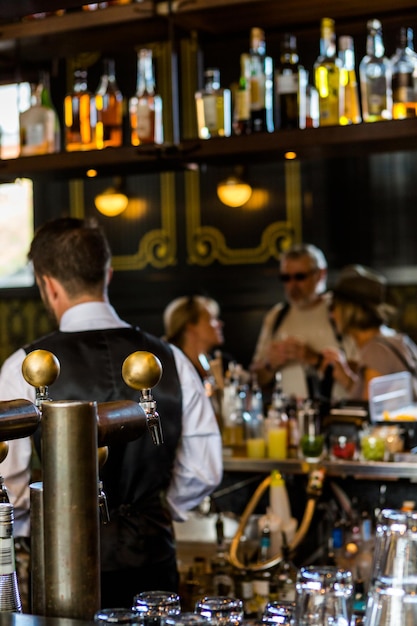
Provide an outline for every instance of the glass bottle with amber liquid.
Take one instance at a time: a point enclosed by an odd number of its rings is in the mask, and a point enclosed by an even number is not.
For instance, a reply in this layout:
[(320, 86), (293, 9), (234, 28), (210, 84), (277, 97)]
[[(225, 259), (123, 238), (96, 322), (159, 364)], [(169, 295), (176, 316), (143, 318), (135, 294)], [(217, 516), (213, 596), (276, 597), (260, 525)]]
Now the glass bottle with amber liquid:
[(163, 143), (163, 126), (162, 113), (163, 105), (161, 96), (156, 93), (152, 49), (140, 49), (138, 53), (137, 64), (137, 83), (136, 94), (129, 101), (129, 114), (131, 137), (131, 141), (132, 145), (137, 146), (141, 144), (159, 144)]
[(339, 57), (342, 62), (342, 80), (344, 87), (344, 97), (343, 108), (340, 121), (341, 125), (358, 124), (362, 121), (359, 99), (359, 88), (356, 76), (355, 63), (354, 42), (352, 36), (343, 36), (339, 38)]
[(251, 126), (252, 132), (274, 132), (273, 109), (273, 63), (271, 57), (266, 56), (265, 34), (262, 28), (252, 28), (250, 32), (250, 61), (251, 73), (250, 80), (251, 102)]
[(97, 141), (97, 148), (118, 147), (122, 145), (123, 131), (123, 96), (117, 84), (115, 74), (115, 64), (113, 59), (103, 59), (103, 72), (95, 95), (95, 99), (98, 117), (96, 133)]
[(305, 104), (300, 102), (301, 97), (305, 99), (306, 82), (304, 69), (299, 63), (299, 57), (297, 49), (297, 42), (296, 38), (293, 34), (285, 33), (281, 45), (280, 61), (274, 73), (275, 97), (275, 127), (282, 129), (295, 129), (305, 127), (305, 122), (300, 122), (300, 109), (302, 110)]
[(216, 68), (209, 68), (204, 72), (205, 84), (204, 89), (195, 93), (196, 113), (197, 117), (198, 135), (201, 139), (208, 139), (214, 137), (227, 137), (231, 135), (231, 93), (229, 89), (222, 88), (220, 84), (220, 71)]
[(83, 68), (77, 68), (74, 73), (74, 83), (73, 90), (65, 96), (64, 101), (65, 145), (66, 151), (83, 151), (97, 148), (96, 139), (96, 135), (97, 113), (94, 95), (88, 90), (87, 81), (87, 70)]
[(393, 119), (398, 119), (415, 118), (417, 114), (417, 94), (416, 90), (415, 79), (417, 72), (417, 66), (416, 55), (414, 51), (413, 38), (413, 29), (402, 27), (400, 31), (399, 45), (391, 59), (392, 71)]
[(336, 40), (334, 20), (330, 18), (322, 18), (321, 23), (320, 53), (314, 65), (314, 80), (319, 96), (319, 125), (324, 126), (339, 125), (341, 114), (343, 110), (344, 91), (342, 81), (342, 61), (337, 57), (336, 50)]
[(383, 40), (382, 27), (381, 22), (375, 18), (367, 22), (368, 33), (367, 38), (366, 54), (362, 59), (359, 65), (359, 73), (361, 92), (363, 122), (374, 122), (392, 119), (392, 81), (391, 64), (388, 58), (385, 57), (385, 48)]

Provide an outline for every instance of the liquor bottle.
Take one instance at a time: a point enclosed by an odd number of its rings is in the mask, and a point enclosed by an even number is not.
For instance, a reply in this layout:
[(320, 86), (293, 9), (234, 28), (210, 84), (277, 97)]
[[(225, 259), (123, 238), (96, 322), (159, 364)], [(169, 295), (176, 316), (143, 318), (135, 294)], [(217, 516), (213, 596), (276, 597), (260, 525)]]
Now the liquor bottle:
[(324, 126), (339, 125), (341, 116), (343, 109), (344, 91), (342, 81), (342, 63), (336, 53), (336, 37), (335, 33), (334, 20), (330, 18), (322, 18), (321, 23), (320, 53), (314, 65), (314, 82), (319, 95), (319, 125)]
[(52, 153), (56, 151), (55, 140), (55, 128), (56, 116), (53, 110), (43, 105), (41, 99), (43, 87), (43, 83), (31, 84), (31, 103), (30, 108), (19, 114), (20, 136), (20, 155), (25, 156)]
[(216, 522), (217, 547), (215, 555), (211, 558), (212, 584), (211, 594), (215, 596), (234, 596), (235, 590), (235, 586), (233, 572), (233, 568), (228, 557), (228, 552), (224, 541), (223, 522), (222, 514), (219, 514)]
[(137, 146), (144, 143), (148, 144), (152, 143), (159, 144), (163, 143), (162, 99), (160, 95), (156, 93), (152, 50), (148, 49), (140, 49), (138, 52), (137, 65), (137, 83), (136, 94), (129, 101), (129, 114), (132, 145)]
[(83, 68), (77, 68), (74, 72), (74, 83), (73, 90), (65, 96), (64, 101), (65, 145), (66, 151), (81, 151), (94, 149), (97, 147), (96, 140), (96, 135), (97, 113), (94, 95), (88, 90), (87, 81), (87, 71)]
[(40, 75), (40, 82), (42, 86), (41, 97), (41, 104), (54, 112), (55, 119), (54, 128), (54, 141), (55, 147), (54, 152), (59, 152), (61, 149), (61, 130), (59, 118), (56, 109), (52, 100), (50, 89), (50, 81), (49, 72), (43, 71)]
[(251, 133), (251, 102), (250, 79), (251, 72), (250, 55), (244, 52), (240, 57), (240, 73), (239, 84), (235, 96), (235, 100), (233, 126), (233, 131), (235, 135), (246, 135)]
[(339, 38), (339, 57), (342, 62), (342, 79), (344, 87), (344, 99), (343, 108), (340, 120), (341, 125), (357, 124), (362, 122), (359, 100), (359, 89), (356, 76), (355, 63), (354, 42), (352, 36), (343, 36)]
[(263, 30), (259, 28), (252, 28), (250, 32), (250, 62), (251, 74), (250, 79), (251, 101), (251, 126), (252, 132), (273, 132), (274, 128), (273, 117), (273, 63), (271, 57), (266, 57), (265, 34)]
[(400, 36), (399, 45), (391, 59), (392, 73), (392, 92), (393, 104), (392, 115), (393, 119), (403, 119), (416, 117), (417, 111), (417, 94), (415, 88), (415, 77), (417, 66), (413, 43), (413, 29), (404, 27), (400, 29)]
[(298, 570), (290, 558), (290, 553), (288, 545), (284, 544), (282, 550), (283, 559), (273, 570), (271, 574), (270, 589), (270, 601), (281, 602), (294, 602), (296, 597), (296, 581)]
[(297, 49), (297, 41), (294, 35), (288, 33), (284, 35), (281, 46), (280, 62), (276, 69), (274, 74), (275, 94), (275, 124), (276, 128), (285, 129), (305, 128), (305, 121), (300, 123), (300, 110), (303, 106), (299, 100), (305, 99), (305, 92), (306, 82), (304, 77), (305, 71), (303, 67), (299, 64), (299, 57)]
[(198, 136), (202, 139), (208, 139), (214, 137), (227, 137), (231, 135), (231, 94), (230, 90), (221, 88), (220, 83), (220, 71), (216, 68), (209, 68), (204, 73), (205, 82), (204, 89), (195, 93), (196, 112), (197, 116)]
[(0, 573), (0, 612), (9, 612), (22, 613), (22, 607), (17, 578), (16, 569), (14, 541), (13, 533), (14, 513), (13, 505), (3, 501), (0, 505), (0, 550), (1, 554)]
[(359, 73), (361, 92), (363, 122), (374, 122), (392, 119), (392, 88), (391, 65), (390, 61), (384, 56), (385, 51), (383, 39), (381, 22), (375, 18), (367, 22), (368, 33), (367, 38), (366, 54), (361, 61), (359, 67)]
[(118, 147), (122, 145), (123, 131), (122, 133), (123, 117), (123, 96), (117, 84), (115, 74), (115, 64), (113, 59), (103, 59), (103, 71), (95, 97), (98, 118), (97, 122), (96, 135), (97, 146), (99, 149), (111, 146)]
[[(319, 96), (318, 91), (315, 86), (310, 84), (308, 81), (308, 71), (307, 73), (306, 82), (305, 113), (305, 128), (315, 128), (319, 127), (320, 121), (319, 100)], [(300, 110), (300, 122), (301, 120), (301, 108)]]

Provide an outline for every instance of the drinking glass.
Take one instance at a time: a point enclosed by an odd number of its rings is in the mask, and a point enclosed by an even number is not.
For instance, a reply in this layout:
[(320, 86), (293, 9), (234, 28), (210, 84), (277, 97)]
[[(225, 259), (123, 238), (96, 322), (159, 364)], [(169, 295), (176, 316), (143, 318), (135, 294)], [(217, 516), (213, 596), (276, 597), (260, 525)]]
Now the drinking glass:
[(105, 608), (96, 612), (94, 616), (94, 622), (105, 622), (111, 624), (136, 624), (140, 623), (140, 615), (136, 612), (131, 609), (123, 608)]
[(352, 612), (353, 581), (351, 571), (339, 569), (335, 566), (308, 566), (301, 567), (297, 575), (296, 588), (296, 598), (295, 623), (299, 626), (349, 626)]
[(163, 626), (207, 626), (210, 624), (210, 620), (207, 616), (193, 612), (184, 612), (177, 614), (173, 615), (169, 615), (163, 618), (162, 621)]
[(162, 618), (169, 615), (179, 614), (181, 610), (179, 595), (173, 592), (156, 590), (157, 591), (146, 591), (135, 595), (132, 609), (141, 616), (141, 623), (145, 626), (160, 626), (162, 622)]
[(262, 616), (262, 622), (271, 626), (276, 624), (281, 625), (288, 625), (292, 624), (292, 619), (295, 609), (295, 603), (290, 601), (278, 601), (270, 601), (266, 606)]
[(365, 613), (364, 623), (368, 626), (410, 626), (417, 623), (417, 511), (402, 512), (391, 509), (385, 509), (378, 515), (375, 540), (375, 549), (371, 581)]
[(195, 604), (195, 612), (209, 618), (211, 622), (219, 626), (231, 625), (238, 626), (242, 622), (244, 615), (242, 600), (226, 596), (205, 596)]

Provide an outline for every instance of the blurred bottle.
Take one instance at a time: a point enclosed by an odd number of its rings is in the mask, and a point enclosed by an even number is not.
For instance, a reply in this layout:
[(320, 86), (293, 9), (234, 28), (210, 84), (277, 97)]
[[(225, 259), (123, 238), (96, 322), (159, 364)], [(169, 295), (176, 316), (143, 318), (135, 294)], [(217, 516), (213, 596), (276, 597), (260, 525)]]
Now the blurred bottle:
[(50, 77), (48, 72), (42, 71), (40, 75), (40, 83), (42, 84), (41, 99), (41, 104), (54, 112), (55, 119), (54, 126), (54, 140), (55, 148), (54, 152), (59, 152), (61, 149), (61, 130), (59, 118), (55, 107), (52, 100), (50, 89)]
[(341, 125), (357, 124), (362, 122), (359, 100), (359, 88), (356, 76), (355, 63), (354, 42), (352, 36), (343, 36), (339, 38), (339, 57), (342, 62), (342, 80), (344, 87), (344, 98), (343, 109), (340, 121)]
[(221, 88), (220, 83), (220, 71), (216, 68), (209, 68), (204, 73), (205, 84), (204, 89), (195, 93), (195, 98), (197, 118), (198, 136), (202, 139), (208, 139), (212, 137), (227, 137), (231, 135), (231, 94), (230, 90)]
[(305, 114), (300, 116), (300, 109), (305, 109), (305, 94), (306, 84), (305, 75), (306, 71), (299, 63), (299, 57), (297, 49), (297, 42), (296, 38), (293, 34), (285, 33), (281, 43), (281, 47), (280, 60), (274, 74), (275, 94), (275, 126), (279, 129), (293, 129), (305, 127)]
[(87, 70), (83, 68), (77, 68), (74, 72), (74, 81), (73, 90), (64, 97), (64, 105), (65, 139), (65, 147), (67, 151), (89, 150), (97, 148), (96, 139), (96, 135), (97, 113), (94, 95), (88, 90), (87, 81)]
[(96, 132), (97, 144), (97, 148), (102, 149), (110, 146), (117, 147), (122, 146), (123, 132), (123, 96), (117, 84), (115, 74), (115, 64), (113, 59), (103, 59), (103, 72), (95, 96), (95, 100), (98, 117)]
[(228, 551), (225, 544), (224, 535), (223, 516), (219, 512), (216, 524), (217, 546), (216, 553), (211, 560), (212, 583), (212, 587), (210, 595), (219, 596), (234, 596), (235, 592), (235, 586), (233, 572), (233, 568), (229, 560)]
[(342, 81), (342, 62), (336, 53), (336, 45), (335, 24), (333, 19), (324, 17), (321, 21), (320, 54), (314, 64), (314, 82), (319, 95), (319, 126), (339, 125), (344, 103), (344, 87)]
[(109, 3), (107, 2), (99, 2), (97, 3), (91, 3), (84, 5), (82, 5), (82, 10), (87, 11), (95, 11), (99, 9), (107, 8)]
[(248, 457), (253, 458), (265, 458), (265, 452), (264, 418), (263, 409), (263, 394), (257, 380), (256, 374), (254, 374), (252, 379), (247, 406), (248, 406), (248, 419), (245, 423), (246, 452)]
[(159, 144), (163, 143), (163, 132), (162, 109), (163, 105), (161, 96), (156, 93), (152, 50), (148, 49), (142, 49), (138, 51), (137, 70), (137, 81), (136, 94), (129, 101), (129, 114), (131, 134), (131, 141), (132, 145), (137, 146), (143, 143), (152, 143)]
[(392, 73), (392, 92), (393, 104), (392, 115), (393, 119), (398, 119), (415, 118), (417, 113), (417, 95), (415, 87), (415, 78), (417, 71), (417, 64), (416, 55), (414, 51), (413, 36), (413, 29), (404, 27), (400, 29), (399, 41), (399, 45), (391, 59)]
[(290, 558), (290, 554), (288, 545), (283, 545), (282, 550), (283, 559), (281, 561), (272, 571), (270, 584), (270, 593), (269, 597), (270, 601), (285, 602), (294, 602), (296, 595), (296, 581), (298, 569)]
[(42, 102), (42, 92), (44, 88), (43, 83), (31, 84), (31, 103), (30, 108), (19, 114), (20, 136), (20, 156), (38, 155), (56, 152), (55, 133), (56, 114), (54, 110), (45, 106)]
[(381, 21), (374, 19), (367, 22), (368, 33), (367, 38), (366, 54), (361, 61), (359, 67), (359, 72), (361, 91), (363, 122), (374, 122), (392, 119), (392, 83), (391, 64), (389, 60), (384, 56), (385, 50), (383, 39)]
[(250, 32), (250, 65), (251, 71), (250, 80), (251, 102), (251, 126), (252, 132), (273, 132), (274, 128), (273, 117), (273, 63), (271, 57), (266, 56), (265, 35), (264, 31), (259, 28), (252, 28)]
[(319, 127), (320, 122), (319, 101), (319, 97), (318, 90), (312, 85), (308, 83), (308, 72), (307, 75), (306, 95), (305, 114), (305, 128), (315, 128)]
[(280, 460), (287, 458), (288, 438), (288, 417), (285, 411), (285, 407), (284, 402), (281, 383), (282, 377), (280, 372), (276, 372), (275, 377), (275, 382), (270, 404), (265, 421), (265, 427), (267, 451), (267, 457)]
[(250, 55), (244, 52), (240, 57), (240, 75), (238, 88), (235, 95), (235, 100), (233, 126), (233, 131), (235, 135), (246, 135), (251, 133), (251, 101), (250, 80), (251, 70)]

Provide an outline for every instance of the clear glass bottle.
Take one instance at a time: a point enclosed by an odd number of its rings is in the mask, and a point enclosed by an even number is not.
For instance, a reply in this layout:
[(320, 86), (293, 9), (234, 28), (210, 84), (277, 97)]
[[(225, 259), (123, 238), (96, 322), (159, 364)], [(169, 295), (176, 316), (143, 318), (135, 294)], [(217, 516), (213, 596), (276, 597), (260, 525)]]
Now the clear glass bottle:
[(251, 70), (250, 59), (250, 55), (244, 52), (240, 57), (240, 73), (239, 84), (235, 96), (235, 100), (233, 126), (233, 131), (235, 135), (246, 135), (251, 133), (251, 102), (250, 79)]
[(61, 149), (61, 130), (59, 118), (56, 109), (52, 100), (50, 88), (50, 77), (48, 72), (44, 71), (40, 75), (40, 82), (42, 86), (41, 95), (41, 101), (42, 105), (54, 112), (55, 121), (54, 124), (54, 143), (55, 147), (54, 152), (59, 152)]
[(363, 122), (374, 122), (392, 119), (392, 87), (391, 64), (388, 58), (384, 56), (385, 50), (383, 39), (381, 22), (375, 18), (367, 22), (368, 33), (367, 38), (366, 54), (362, 59), (359, 65), (359, 73), (361, 92), (362, 112)]
[(336, 50), (336, 45), (335, 24), (333, 19), (324, 17), (321, 21), (320, 54), (314, 64), (314, 82), (319, 95), (319, 125), (323, 126), (340, 125), (341, 111), (343, 111), (344, 91), (342, 81), (342, 61), (337, 57)]
[(87, 81), (87, 70), (83, 68), (77, 68), (74, 73), (74, 83), (73, 90), (64, 97), (64, 105), (65, 139), (65, 147), (67, 151), (82, 151), (95, 149), (97, 147), (96, 140), (96, 135), (97, 113), (94, 95), (88, 90)]
[(296, 129), (305, 127), (305, 121), (300, 123), (300, 110), (303, 106), (300, 101), (305, 95), (306, 82), (304, 76), (305, 70), (299, 63), (299, 57), (297, 49), (297, 42), (296, 38), (293, 34), (285, 33), (281, 43), (281, 48), (280, 61), (274, 73), (275, 97), (275, 127), (279, 129)]
[(362, 119), (359, 100), (359, 88), (356, 75), (355, 64), (354, 42), (352, 36), (343, 36), (339, 38), (339, 57), (342, 62), (342, 79), (344, 87), (344, 97), (343, 108), (340, 120), (340, 125), (348, 125), (361, 123)]
[(274, 388), (271, 399), (271, 404), (268, 410), (265, 422), (265, 432), (267, 452), (267, 458), (282, 459), (287, 459), (288, 443), (288, 417), (285, 410), (281, 382), (282, 378), (280, 372), (276, 372)]
[(204, 89), (196, 92), (195, 97), (198, 132), (198, 136), (202, 139), (208, 139), (214, 137), (227, 137), (231, 135), (231, 93), (229, 89), (225, 89), (220, 86), (220, 71), (216, 68), (208, 68), (204, 73)]
[(250, 62), (251, 74), (250, 79), (251, 101), (251, 126), (252, 132), (274, 132), (273, 109), (273, 63), (271, 57), (266, 57), (265, 34), (261, 28), (252, 28), (250, 32)]
[(122, 146), (123, 132), (123, 96), (116, 81), (115, 72), (115, 63), (113, 59), (103, 59), (103, 72), (95, 96), (98, 119), (96, 132), (97, 148), (118, 147)]
[(22, 613), (22, 607), (16, 572), (15, 552), (13, 531), (14, 517), (14, 510), (12, 504), (3, 501), (0, 505), (0, 551), (1, 555), (0, 570), (0, 612), (9, 612)]
[(393, 102), (392, 115), (393, 119), (398, 119), (415, 118), (417, 114), (417, 95), (415, 87), (415, 76), (417, 69), (417, 64), (413, 41), (413, 29), (404, 27), (400, 29), (399, 45), (391, 59), (392, 73), (392, 92)]
[(137, 66), (137, 83), (136, 94), (129, 101), (129, 114), (132, 145), (137, 146), (141, 144), (159, 144), (163, 143), (163, 124), (162, 115), (163, 105), (161, 96), (156, 93), (152, 49), (141, 49), (138, 51)]
[(19, 114), (20, 136), (20, 156), (38, 155), (56, 152), (55, 137), (55, 131), (56, 115), (53, 109), (47, 107), (42, 104), (42, 99), (43, 83), (31, 84), (31, 103), (30, 108)]

